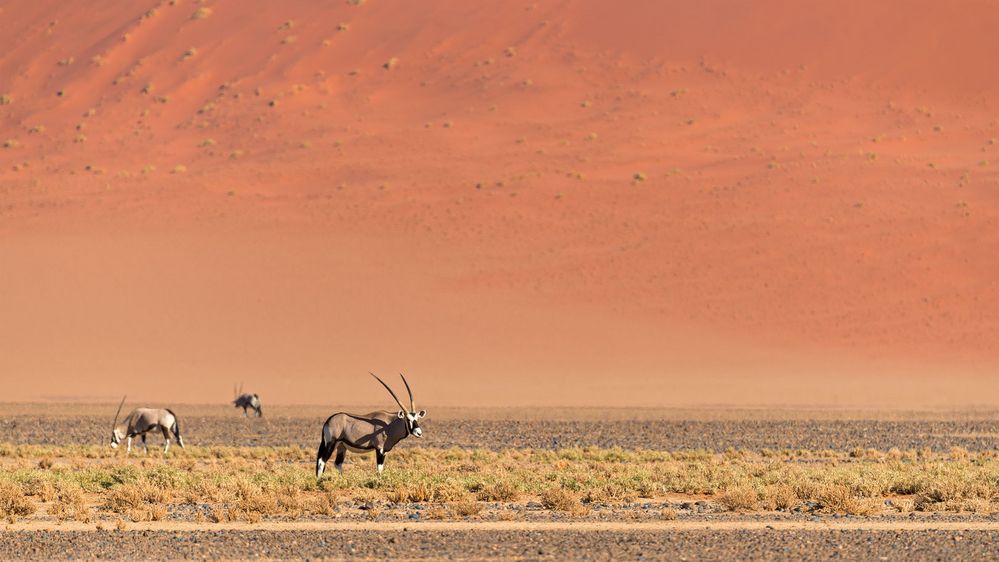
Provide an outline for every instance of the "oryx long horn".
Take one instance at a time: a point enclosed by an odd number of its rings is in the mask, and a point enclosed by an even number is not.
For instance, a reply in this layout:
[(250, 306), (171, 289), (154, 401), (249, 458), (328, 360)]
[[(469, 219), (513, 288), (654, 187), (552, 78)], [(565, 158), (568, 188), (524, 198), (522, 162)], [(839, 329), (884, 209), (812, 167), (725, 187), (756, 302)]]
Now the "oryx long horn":
[(127, 395), (125, 395), (120, 403), (115, 416), (112, 426), (112, 430), (116, 429), (117, 424), (117, 420), (120, 414), (120, 412), (127, 397)]
[(415, 404), (412, 392), (409, 385), (407, 381), (402, 373), (400, 373), (400, 377), (401, 377), (405, 385), (410, 398), (411, 406), (410, 411), (415, 413)]
[(383, 381), (373, 373), (369, 372), (373, 377), (385, 387), (399, 406), (401, 410), (406, 411), (406, 409), (398, 398), (389, 386)]

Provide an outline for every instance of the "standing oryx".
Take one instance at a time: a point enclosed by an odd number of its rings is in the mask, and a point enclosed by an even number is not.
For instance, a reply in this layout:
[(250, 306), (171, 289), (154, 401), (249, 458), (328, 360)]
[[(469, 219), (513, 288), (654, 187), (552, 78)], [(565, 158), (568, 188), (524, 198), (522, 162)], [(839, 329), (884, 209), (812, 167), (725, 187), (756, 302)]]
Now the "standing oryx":
[(116, 449), (123, 438), (127, 438), (127, 452), (131, 452), (132, 438), (140, 434), (143, 445), (148, 454), (148, 449), (146, 442), (146, 433), (155, 429), (160, 429), (165, 440), (164, 453), (168, 451), (170, 443), (170, 431), (174, 435), (179, 445), (184, 449), (184, 443), (180, 433), (176, 415), (169, 409), (138, 408), (132, 411), (119, 426), (117, 422), (120, 412), (125, 400), (124, 396), (112, 425), (111, 447)]
[(370, 374), (385, 387), (401, 409), (395, 413), (384, 411), (370, 413), (362, 416), (344, 413), (338, 413), (329, 417), (323, 425), (321, 442), (317, 453), (316, 470), (317, 480), (322, 476), (325, 466), (335, 449), (336, 451), (335, 468), (341, 472), (346, 451), (365, 453), (375, 450), (377, 467), (379, 474), (384, 470), (385, 456), (399, 441), (410, 435), (422, 437), (422, 430), (418, 424), (418, 420), (426, 415), (426, 410), (416, 411), (411, 390), (404, 376), (400, 374), (409, 394), (410, 400), (410, 409), (406, 408), (387, 384), (371, 372)]
[(242, 393), (242, 384), (240, 384), (238, 388), (234, 387), (234, 399), (233, 403), (236, 408), (242, 407), (244, 411), (244, 416), (248, 417), (248, 410), (253, 408), (256, 417), (262, 417), (262, 411), (259, 396), (256, 394)]

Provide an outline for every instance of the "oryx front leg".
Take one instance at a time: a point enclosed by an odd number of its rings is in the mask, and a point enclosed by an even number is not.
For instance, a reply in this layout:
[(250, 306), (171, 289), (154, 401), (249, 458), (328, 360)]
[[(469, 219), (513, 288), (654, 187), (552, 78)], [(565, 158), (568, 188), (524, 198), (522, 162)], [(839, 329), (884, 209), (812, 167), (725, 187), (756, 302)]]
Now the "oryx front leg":
[(126, 454), (130, 454), (132, 446), (132, 436), (128, 436), (127, 439), (127, 449)]
[(141, 439), (145, 454), (148, 455), (149, 451), (148, 450), (147, 440), (147, 436), (144, 432), (141, 436)]
[(380, 475), (384, 470), (385, 456), (385, 452), (380, 448), (376, 450), (376, 455), (377, 471)]

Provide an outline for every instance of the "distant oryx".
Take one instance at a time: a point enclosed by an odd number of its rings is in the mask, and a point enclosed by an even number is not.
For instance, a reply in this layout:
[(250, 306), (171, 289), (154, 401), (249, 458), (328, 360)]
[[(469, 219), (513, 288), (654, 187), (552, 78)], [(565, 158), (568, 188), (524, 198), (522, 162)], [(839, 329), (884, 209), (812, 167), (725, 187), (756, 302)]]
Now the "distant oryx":
[(380, 474), (384, 470), (385, 455), (400, 441), (411, 434), (418, 438), (422, 436), (422, 430), (418, 424), (418, 420), (426, 415), (426, 410), (416, 411), (411, 390), (404, 376), (400, 374), (409, 394), (411, 407), (407, 410), (388, 385), (375, 375), (369, 373), (385, 387), (401, 409), (395, 413), (384, 411), (370, 413), (362, 416), (345, 413), (338, 413), (329, 417), (323, 425), (321, 442), (317, 453), (316, 470), (317, 480), (322, 476), (325, 466), (334, 450), (336, 450), (335, 468), (341, 473), (346, 451), (364, 453), (375, 451), (376, 455), (377, 470)]
[(255, 416), (261, 418), (262, 414), (261, 406), (259, 396), (256, 394), (242, 393), (242, 383), (238, 388), (234, 387), (234, 399), (233, 403), (236, 408), (242, 407), (244, 411), (244, 416), (248, 417), (248, 410), (251, 409), (255, 411)]
[(155, 429), (160, 429), (165, 440), (164, 453), (168, 451), (170, 443), (170, 431), (175, 436), (179, 445), (184, 449), (184, 443), (180, 433), (176, 415), (169, 409), (138, 408), (132, 411), (119, 426), (118, 417), (125, 400), (124, 396), (116, 414), (112, 427), (111, 445), (113, 449), (117, 448), (123, 438), (127, 438), (127, 453), (131, 451), (132, 440), (134, 436), (141, 435), (143, 446), (148, 454), (148, 449), (146, 442), (146, 433)]

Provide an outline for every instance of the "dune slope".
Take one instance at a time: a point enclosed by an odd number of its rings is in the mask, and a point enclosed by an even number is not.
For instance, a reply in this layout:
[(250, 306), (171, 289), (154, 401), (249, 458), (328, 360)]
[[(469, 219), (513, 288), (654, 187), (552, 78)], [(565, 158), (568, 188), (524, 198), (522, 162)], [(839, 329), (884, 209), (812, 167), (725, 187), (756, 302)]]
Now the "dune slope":
[(988, 70), (987, 54), (999, 50), (999, 14), (993, 1), (783, 2), (581, 1), (209, 1), (80, 3), (38, 0), (0, 6), (0, 301), (0, 377), (15, 381), (12, 399), (111, 397), (125, 388), (139, 396), (192, 401), (224, 399), (233, 380), (244, 380), (282, 402), (341, 402), (327, 394), (376, 398), (365, 370), (408, 370), (432, 403), (657, 405), (679, 403), (957, 404), (995, 401), (999, 392), (992, 370), (999, 362), (999, 266), (992, 256), (999, 240), (999, 112), (994, 98), (999, 76)]

